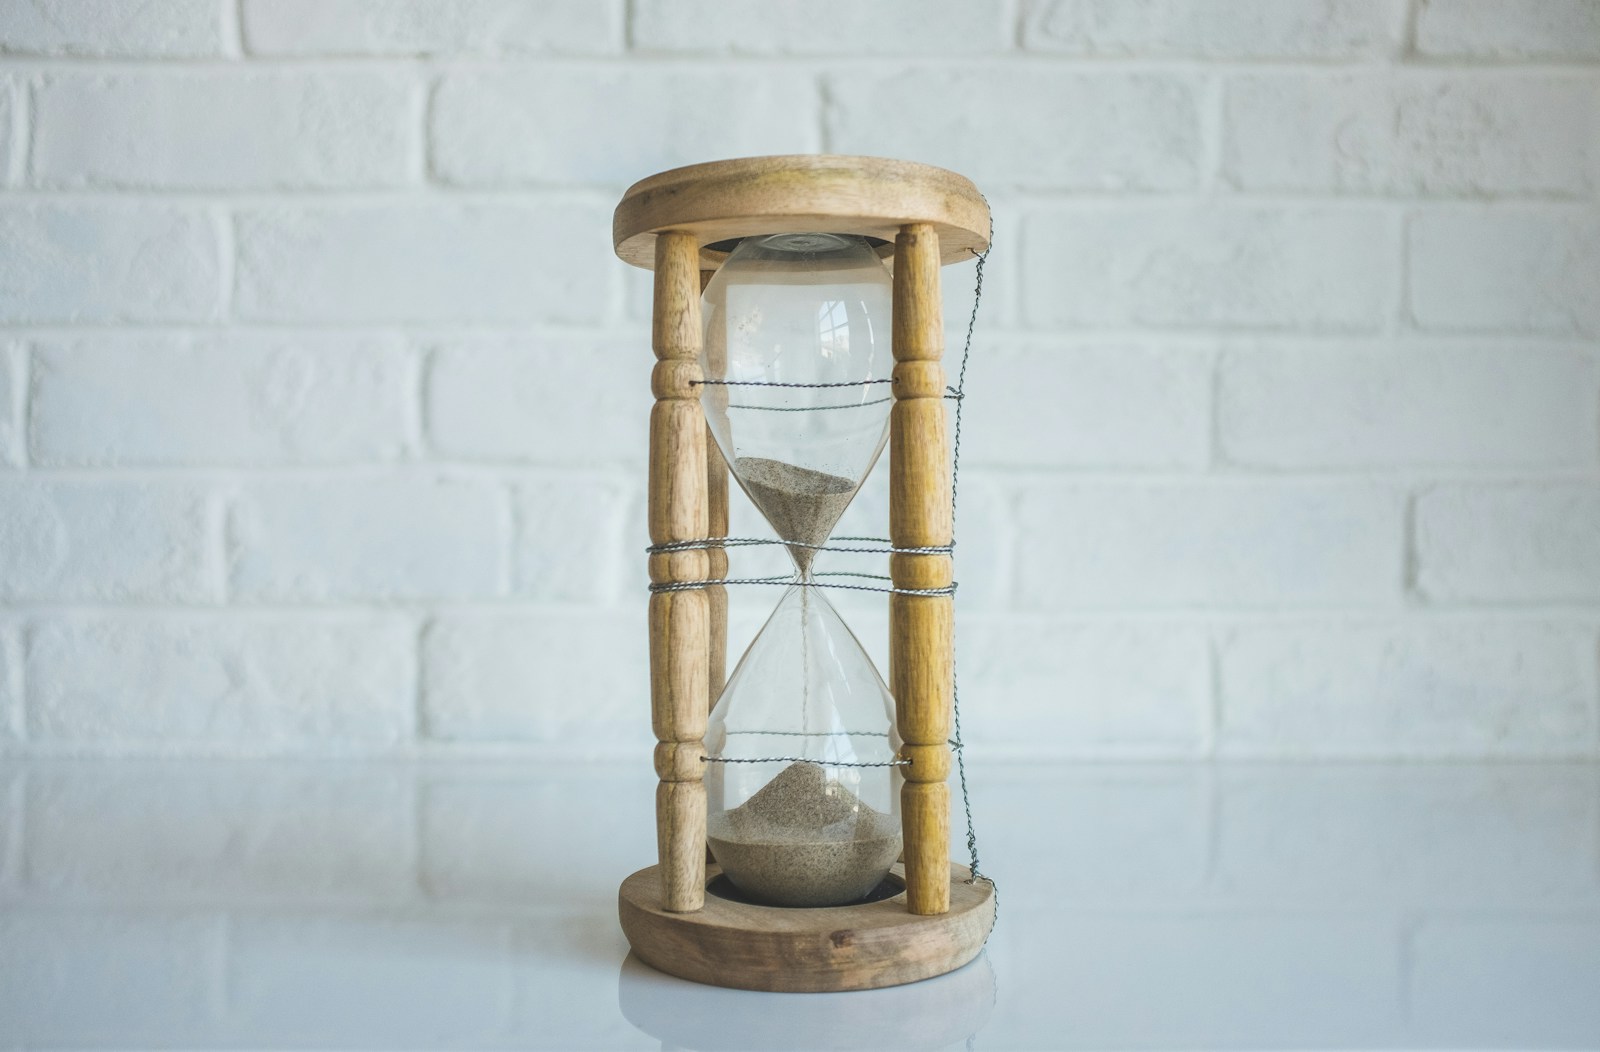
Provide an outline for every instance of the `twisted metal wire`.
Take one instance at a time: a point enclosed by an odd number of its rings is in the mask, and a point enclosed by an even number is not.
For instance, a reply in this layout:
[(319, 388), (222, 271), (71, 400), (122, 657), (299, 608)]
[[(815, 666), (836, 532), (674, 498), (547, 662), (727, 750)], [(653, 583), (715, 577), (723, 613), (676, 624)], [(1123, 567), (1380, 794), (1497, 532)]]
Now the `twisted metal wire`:
[(895, 381), (891, 378), (878, 378), (856, 381), (824, 382), (819, 383), (799, 382), (722, 380), (711, 380), (703, 379), (690, 381), (690, 386), (750, 386), (815, 389), (854, 387), (877, 384), (891, 384)]
[[(848, 761), (835, 761), (793, 756), (742, 758), (733, 758), (702, 756), (701, 761), (710, 763), (754, 764), (759, 763), (810, 763), (826, 767), (875, 768), (910, 766), (914, 763), (911, 759), (900, 759), (878, 762)], [(727, 735), (762, 735), (804, 737), (830, 737), (837, 733), (853, 736), (889, 737), (888, 732), (815, 732), (793, 731), (729, 731)], [(963, 746), (959, 740), (951, 739), (947, 742), (958, 755)]]
[[(877, 384), (894, 383), (893, 378), (856, 381), (817, 383), (735, 380), (708, 380), (690, 381), (690, 386), (704, 386), (819, 389), (855, 387)], [(726, 408), (743, 410), (789, 412), (806, 412), (860, 408), (892, 402), (896, 399), (892, 396), (858, 402), (811, 406), (771, 406), (735, 403), (728, 404)], [(947, 386), (945, 398), (959, 401), (962, 396), (959, 389)]]
[[(981, 253), (976, 253), (974, 294), (955, 387), (955, 402), (952, 447), (952, 537), (956, 521), (961, 441), (962, 410), (964, 405), (966, 375), (983, 288), (984, 271), (993, 241), (991, 212), (991, 244)], [(999, 890), (995, 881), (981, 871), (978, 847), (964, 758), (958, 682), (956, 665), (952, 661), (952, 707), (954, 738), (952, 743), (965, 815), (967, 848), (969, 855), (969, 882), (985, 881), (994, 895), (995, 923), (998, 924)]]
[(840, 409), (862, 408), (880, 404), (890, 403), (896, 399), (892, 396), (862, 402), (815, 406), (765, 406), (745, 404), (729, 404), (726, 408), (760, 411), (793, 412), (809, 412)]
[(722, 758), (702, 756), (702, 760), (709, 763), (740, 764), (769, 763), (783, 762), (787, 763), (800, 762), (810, 763), (825, 767), (876, 768), (908, 766), (912, 763), (907, 759), (897, 759), (892, 761), (872, 762), (855, 762), (823, 760), (804, 757)]
[(957, 587), (955, 583), (939, 588), (919, 589), (905, 588), (891, 585), (887, 587), (814, 580), (818, 578), (849, 577), (868, 580), (892, 581), (891, 577), (884, 575), (837, 571), (811, 573), (808, 577), (779, 576), (744, 578), (718, 578), (676, 582), (653, 582), (647, 587), (651, 594), (694, 590), (721, 585), (761, 585), (832, 589), (916, 596), (954, 596)]
[(887, 538), (856, 537), (838, 537), (840, 541), (871, 542), (882, 546), (868, 548), (848, 547), (831, 544), (816, 544), (767, 538), (722, 537), (660, 543), (648, 547), (647, 552), (654, 553), (754, 546), (773, 546), (798, 547), (816, 551), (869, 554), (953, 554), (954, 545), (909, 547), (894, 547)]

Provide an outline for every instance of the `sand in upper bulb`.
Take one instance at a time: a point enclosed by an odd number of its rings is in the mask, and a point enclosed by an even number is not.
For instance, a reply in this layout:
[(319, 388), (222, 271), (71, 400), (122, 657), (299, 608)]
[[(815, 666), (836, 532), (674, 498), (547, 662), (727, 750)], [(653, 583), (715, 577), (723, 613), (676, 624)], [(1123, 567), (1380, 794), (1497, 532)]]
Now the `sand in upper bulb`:
[[(808, 545), (825, 545), (834, 526), (853, 498), (857, 484), (850, 479), (768, 458), (742, 456), (736, 458), (736, 472), (750, 497), (782, 539)], [(812, 548), (789, 546), (802, 573), (808, 573), (815, 553)]]

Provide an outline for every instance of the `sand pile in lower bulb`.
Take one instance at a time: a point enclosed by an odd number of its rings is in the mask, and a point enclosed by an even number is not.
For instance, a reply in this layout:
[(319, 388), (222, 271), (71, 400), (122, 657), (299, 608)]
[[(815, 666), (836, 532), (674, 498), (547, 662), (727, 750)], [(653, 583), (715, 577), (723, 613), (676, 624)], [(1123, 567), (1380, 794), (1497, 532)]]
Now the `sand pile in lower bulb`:
[(899, 822), (865, 804), (849, 790), (829, 778), (821, 765), (797, 760), (740, 806), (708, 817), (708, 838), (713, 854), (729, 878), (747, 894), (771, 905), (802, 907), (841, 905), (862, 899), (882, 881), (902, 850)]
[[(850, 503), (856, 489), (856, 483), (846, 478), (766, 458), (745, 456), (736, 458), (736, 472), (750, 497), (782, 539), (813, 545), (825, 544), (834, 526)], [(808, 571), (815, 553), (812, 548), (790, 547), (802, 572)]]

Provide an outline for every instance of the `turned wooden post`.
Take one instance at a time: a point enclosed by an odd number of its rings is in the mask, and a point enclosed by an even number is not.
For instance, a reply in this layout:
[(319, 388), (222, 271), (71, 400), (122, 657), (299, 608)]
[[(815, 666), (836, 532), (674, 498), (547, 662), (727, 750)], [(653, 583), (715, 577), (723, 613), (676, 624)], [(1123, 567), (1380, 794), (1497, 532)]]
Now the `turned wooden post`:
[[(893, 291), (894, 402), (890, 430), (890, 538), (895, 548), (948, 546), (951, 542), (952, 517), (945, 409), (938, 235), (929, 223), (902, 226), (896, 240)], [(903, 757), (912, 763), (900, 769), (905, 779), (901, 794), (908, 909), (912, 914), (944, 914), (950, 907), (949, 788), (953, 639), (953, 598), (949, 595), (928, 596), (890, 595), (890, 670)], [(952, 560), (948, 554), (892, 554), (891, 575), (895, 588), (940, 589), (952, 583)]]
[[(688, 912), (703, 908), (707, 803), (703, 775), (710, 660), (710, 603), (703, 589), (652, 593), (649, 610), (652, 723), (656, 738), (655, 765), (659, 779), (656, 806), (658, 849), (665, 911)], [(691, 234), (669, 230), (656, 239), (652, 344), (658, 361), (651, 378), (656, 401), (651, 413), (648, 500), (649, 533), (653, 544), (704, 538), (709, 531), (707, 429), (699, 399), (701, 323), (698, 243)], [(648, 567), (653, 584), (706, 579), (710, 560), (705, 550), (651, 554)]]

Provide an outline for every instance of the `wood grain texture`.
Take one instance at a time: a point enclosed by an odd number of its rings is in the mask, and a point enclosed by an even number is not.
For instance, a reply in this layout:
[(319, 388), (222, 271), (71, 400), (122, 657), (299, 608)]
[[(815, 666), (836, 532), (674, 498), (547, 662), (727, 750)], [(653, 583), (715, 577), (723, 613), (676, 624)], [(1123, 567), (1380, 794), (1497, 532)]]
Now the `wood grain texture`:
[[(787, 909), (738, 903), (708, 893), (701, 912), (674, 913), (659, 909), (661, 874), (656, 866), (630, 875), (619, 890), (619, 913), (625, 935), (640, 958), (657, 969), (689, 980), (727, 987), (780, 992), (815, 992), (873, 989), (913, 982), (950, 972), (972, 960), (982, 948), (995, 920), (993, 890), (986, 882), (966, 883), (970, 873), (963, 867), (951, 865), (944, 872), (949, 909), (938, 916), (923, 916), (907, 911), (904, 895), (862, 905), (813, 909)], [(714, 863), (708, 870), (708, 881), (721, 873)], [(904, 879), (902, 866), (891, 871), (894, 878)]]
[(787, 155), (727, 160), (694, 165), (657, 174), (635, 184), (625, 194), (613, 217), (613, 238), (617, 255), (633, 265), (648, 268), (655, 264), (653, 241), (662, 230), (688, 231), (698, 240), (701, 265), (713, 269), (727, 254), (705, 247), (728, 239), (757, 234), (822, 231), (866, 235), (887, 242), (880, 251), (887, 256), (897, 232), (909, 223), (929, 224), (940, 238), (944, 263), (960, 262), (987, 248), (991, 234), (988, 207), (974, 185), (964, 177), (935, 166), (883, 158), (825, 155)]
[[(948, 546), (951, 542), (950, 484), (943, 390), (939, 235), (931, 224), (909, 224), (897, 235), (893, 281), (893, 351), (896, 362), (895, 402), (890, 421), (890, 539), (896, 548)], [(890, 595), (890, 675), (903, 757), (913, 762), (900, 770), (905, 780), (901, 795), (908, 910), (917, 915), (938, 915), (949, 909), (948, 854), (948, 755), (953, 675), (953, 597)], [(891, 579), (898, 588), (931, 589), (949, 586), (952, 573), (951, 557), (943, 554), (897, 554), (891, 558)]]
[[(943, 881), (935, 889), (928, 880), (919, 886), (913, 883), (913, 875), (943, 873), (949, 865), (949, 789), (946, 781), (913, 781), (909, 776), (910, 768), (905, 768), (908, 776), (901, 790), (902, 823), (905, 831), (903, 855), (908, 876), (907, 908), (912, 913), (922, 915), (942, 915), (949, 907), (949, 882)], [(915, 886), (921, 899), (913, 900), (911, 891)]]
[[(657, 749), (658, 788), (656, 802), (660, 908), (678, 912), (699, 910), (704, 900), (706, 801), (702, 764), (694, 763), (680, 746), (699, 747), (706, 731), (710, 674), (711, 605), (703, 590), (652, 593), (649, 610), (652, 723), (658, 742), (673, 748)], [(706, 425), (694, 381), (700, 379), (700, 277), (696, 242), (690, 234), (669, 231), (656, 239), (652, 345), (659, 363), (651, 381), (657, 400), (651, 412), (648, 499), (649, 534), (654, 544), (700, 539), (709, 529)], [(711, 561), (704, 550), (653, 554), (648, 565), (654, 582), (704, 580)]]
[(704, 904), (707, 860), (706, 853), (707, 794), (703, 780), (687, 781), (660, 781), (657, 787), (657, 830), (660, 882), (657, 904), (665, 912), (690, 913), (700, 910)]
[(709, 652), (710, 604), (702, 590), (654, 593), (649, 602), (650, 662), (652, 713), (652, 728), (659, 742), (702, 741), (706, 732), (709, 667), (706, 657)]

